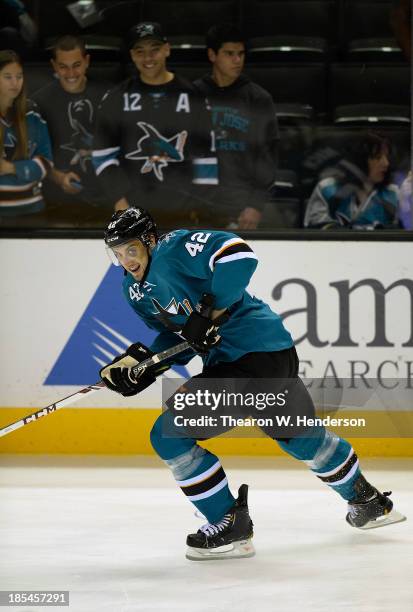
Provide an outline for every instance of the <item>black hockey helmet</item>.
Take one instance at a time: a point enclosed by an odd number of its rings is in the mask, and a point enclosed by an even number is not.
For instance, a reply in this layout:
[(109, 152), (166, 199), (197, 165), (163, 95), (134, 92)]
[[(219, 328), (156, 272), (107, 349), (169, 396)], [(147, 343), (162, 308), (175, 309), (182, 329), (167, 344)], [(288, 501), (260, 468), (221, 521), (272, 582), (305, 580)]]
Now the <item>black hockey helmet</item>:
[(148, 249), (151, 245), (151, 236), (157, 237), (157, 230), (155, 222), (149, 213), (144, 209), (137, 207), (129, 207), (128, 209), (118, 211), (113, 214), (110, 222), (105, 232), (104, 238), (106, 245), (109, 249), (117, 245), (123, 244), (134, 239), (139, 239)]

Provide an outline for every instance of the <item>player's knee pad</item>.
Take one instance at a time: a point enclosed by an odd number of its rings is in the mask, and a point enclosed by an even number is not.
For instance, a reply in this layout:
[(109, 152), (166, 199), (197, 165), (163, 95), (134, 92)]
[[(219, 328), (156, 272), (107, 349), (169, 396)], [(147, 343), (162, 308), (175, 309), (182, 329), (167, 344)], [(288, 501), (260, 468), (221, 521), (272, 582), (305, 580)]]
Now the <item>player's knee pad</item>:
[(344, 467), (349, 459), (352, 467), (357, 460), (357, 456), (348, 441), (340, 437), (326, 428), (324, 437), (321, 442), (314, 455), (310, 460), (306, 460), (307, 465), (318, 475), (323, 475), (330, 476), (330, 470), (335, 471), (339, 465)]
[(206, 458), (212, 454), (196, 444), (194, 444), (191, 448), (187, 449), (184, 453), (167, 460), (165, 462), (172, 472), (176, 481), (182, 481), (192, 476), (199, 471), (200, 467), (205, 461)]
[(152, 446), (157, 454), (165, 461), (183, 454), (189, 449), (196, 444), (196, 440), (189, 438), (183, 438), (181, 433), (175, 426), (170, 412), (166, 411), (157, 418), (150, 433), (150, 439)]

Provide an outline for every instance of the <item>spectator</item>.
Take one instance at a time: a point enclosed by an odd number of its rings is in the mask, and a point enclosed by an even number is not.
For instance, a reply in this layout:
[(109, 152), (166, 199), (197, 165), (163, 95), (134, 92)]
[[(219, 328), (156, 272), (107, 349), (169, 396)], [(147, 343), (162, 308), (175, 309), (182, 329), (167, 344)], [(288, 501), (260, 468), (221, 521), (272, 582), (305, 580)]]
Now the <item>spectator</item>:
[(46, 123), (37, 113), (30, 109), (27, 103), (24, 86), (23, 70), (19, 56), (13, 50), (1, 50), (0, 55), (0, 212), (3, 216), (38, 212), (44, 208), (44, 204), (41, 189), (41, 181), (46, 175), (51, 166), (51, 149), (49, 136)]
[(167, 69), (166, 62), (170, 54), (170, 47), (159, 23), (143, 22), (130, 29), (127, 42), (131, 57), (137, 70), (136, 75), (117, 86), (104, 98), (98, 114), (93, 159), (97, 173), (101, 180), (105, 190), (110, 195), (117, 210), (126, 209), (131, 201), (143, 203), (151, 212), (156, 212), (164, 224), (176, 223), (179, 211), (186, 223), (196, 208), (197, 214), (207, 207), (208, 187), (217, 183), (217, 159), (211, 152), (211, 138), (210, 117), (204, 100), (199, 97), (190, 83)]
[(409, 63), (411, 60), (411, 27), (412, 13), (411, 0), (398, 0), (391, 9), (391, 25), (396, 38), (399, 45), (402, 50), (404, 55)]
[(50, 175), (50, 179), (45, 187), (45, 195), (48, 201), (55, 203), (70, 204), (77, 202), (81, 204), (91, 203), (100, 204), (104, 199), (92, 163), (92, 141), (97, 107), (109, 85), (104, 83), (96, 82), (87, 77), (90, 58), (86, 51), (84, 41), (76, 36), (67, 35), (58, 39), (52, 49), (52, 58), (51, 63), (57, 79), (36, 92), (33, 97), (48, 125), (53, 149), (54, 167)]
[(24, 4), (19, 0), (0, 0), (0, 49), (10, 49), (22, 55), (28, 52), (37, 42), (38, 31), (35, 23), (28, 13)]
[(341, 161), (334, 176), (322, 179), (316, 186), (307, 205), (304, 222), (305, 227), (327, 229), (334, 229), (342, 227), (364, 229), (371, 229), (387, 227), (397, 227), (397, 219), (399, 200), (399, 192), (397, 186), (390, 183), (391, 170), (390, 165), (391, 146), (388, 140), (378, 134), (367, 132), (360, 137), (350, 150), (347, 158)]
[(217, 214), (233, 229), (254, 229), (259, 225), (265, 203), (271, 199), (267, 189), (274, 183), (276, 172), (276, 145), (278, 138), (278, 129), (274, 104), (270, 94), (243, 74), (247, 42), (238, 28), (230, 24), (215, 25), (208, 31), (206, 39), (208, 57), (212, 65), (212, 73), (196, 81), (195, 85), (208, 99), (211, 106), (216, 150), (218, 158), (220, 183), (216, 191), (214, 200)]

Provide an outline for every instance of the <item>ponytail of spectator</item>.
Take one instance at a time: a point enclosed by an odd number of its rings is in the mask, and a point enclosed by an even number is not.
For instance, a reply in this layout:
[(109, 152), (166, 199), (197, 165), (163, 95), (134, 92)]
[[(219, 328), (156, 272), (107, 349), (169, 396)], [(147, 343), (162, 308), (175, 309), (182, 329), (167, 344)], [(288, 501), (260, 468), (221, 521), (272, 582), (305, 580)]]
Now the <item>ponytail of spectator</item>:
[[(25, 159), (29, 156), (28, 149), (28, 135), (26, 118), (27, 106), (27, 102), (24, 81), (19, 95), (13, 101), (11, 106), (6, 110), (4, 119), (13, 124), (17, 140), (17, 144), (13, 156), (13, 160)], [(12, 50), (0, 50), (0, 73), (10, 64), (18, 64), (22, 69), (22, 63), (17, 53)], [(2, 158), (4, 153), (4, 128), (2, 122), (0, 122), (0, 158)]]

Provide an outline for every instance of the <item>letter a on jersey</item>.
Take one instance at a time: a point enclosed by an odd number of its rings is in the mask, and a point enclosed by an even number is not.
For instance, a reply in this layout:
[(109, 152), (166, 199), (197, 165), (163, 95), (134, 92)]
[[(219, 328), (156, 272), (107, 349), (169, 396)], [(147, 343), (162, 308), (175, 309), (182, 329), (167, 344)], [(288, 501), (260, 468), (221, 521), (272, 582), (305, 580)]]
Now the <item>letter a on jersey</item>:
[(160, 181), (164, 181), (163, 170), (170, 163), (184, 161), (184, 148), (188, 134), (186, 130), (176, 134), (169, 139), (161, 135), (155, 127), (150, 124), (143, 122), (138, 122), (137, 124), (145, 134), (137, 141), (137, 149), (125, 155), (126, 159), (137, 160), (144, 160), (140, 173), (145, 174), (153, 171), (156, 177)]
[(187, 93), (181, 93), (178, 100), (176, 108), (176, 112), (182, 112), (190, 113), (190, 109), (189, 98)]

